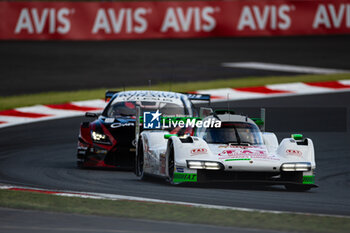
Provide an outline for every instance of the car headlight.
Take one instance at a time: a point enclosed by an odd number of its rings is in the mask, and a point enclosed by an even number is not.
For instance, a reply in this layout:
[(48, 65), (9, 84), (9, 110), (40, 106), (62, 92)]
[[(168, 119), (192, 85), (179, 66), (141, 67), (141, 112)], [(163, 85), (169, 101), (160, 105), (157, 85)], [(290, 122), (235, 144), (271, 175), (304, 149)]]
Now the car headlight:
[(100, 133), (95, 131), (91, 131), (91, 136), (94, 142), (104, 144), (111, 144), (109, 139), (108, 136), (102, 133)]
[(187, 161), (187, 167), (190, 169), (203, 169), (214, 170), (218, 170), (222, 169), (223, 165), (222, 164), (218, 162), (206, 161)]
[(283, 171), (310, 171), (311, 169), (311, 163), (307, 162), (299, 162), (297, 163), (286, 163), (282, 164), (281, 169)]

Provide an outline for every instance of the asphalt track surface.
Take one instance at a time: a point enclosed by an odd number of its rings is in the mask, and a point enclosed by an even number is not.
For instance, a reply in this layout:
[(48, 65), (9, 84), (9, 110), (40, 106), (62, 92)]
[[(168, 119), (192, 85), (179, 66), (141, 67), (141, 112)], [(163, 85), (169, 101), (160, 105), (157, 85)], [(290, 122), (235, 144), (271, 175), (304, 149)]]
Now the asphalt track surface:
[(222, 62), (248, 62), (252, 61), (329, 68), (350, 69), (349, 57), (350, 51), (350, 35), (342, 36), (280, 37), (202, 39), (182, 40), (148, 40), (88, 42), (80, 41), (0, 41), (0, 75), (1, 79), (0, 96), (4, 96), (53, 91), (61, 91), (97, 88), (108, 88), (135, 85), (148, 85), (148, 79), (151, 83), (207, 80), (253, 76), (280, 75), (294, 75), (292, 73), (221, 67)]
[[(288, 192), (281, 186), (264, 186), (231, 184), (217, 185), (172, 186), (161, 180), (153, 180), (149, 182), (139, 181), (132, 172), (118, 171), (77, 169), (75, 165), (76, 159), (76, 145), (79, 126), (83, 118), (81, 117), (50, 121), (12, 127), (1, 129), (0, 154), (0, 183), (6, 183), (54, 189), (118, 194), (176, 201), (180, 201), (238, 207), (272, 210), (341, 215), (350, 215), (350, 146), (350, 132), (348, 122), (349, 118), (350, 92), (343, 93), (301, 96), (229, 102), (231, 108), (250, 107), (254, 108), (265, 107), (280, 107), (287, 108), (302, 107), (307, 110), (316, 107), (347, 107), (345, 118), (340, 115), (340, 119), (345, 119), (344, 130), (329, 130), (327, 126), (332, 125), (333, 113), (330, 108), (329, 114), (315, 115), (308, 111), (303, 112), (298, 119), (293, 115), (289, 118), (285, 116), (289, 122), (298, 121), (299, 125), (310, 124), (302, 119), (312, 117), (320, 121), (315, 121), (314, 130), (310, 132), (299, 132), (312, 139), (315, 145), (317, 168), (316, 182), (320, 187), (307, 192)], [(291, 134), (284, 132), (277, 132), (279, 140)], [(278, 121), (267, 126), (271, 129), (278, 126)], [(228, 103), (216, 104), (218, 106), (224, 107)]]

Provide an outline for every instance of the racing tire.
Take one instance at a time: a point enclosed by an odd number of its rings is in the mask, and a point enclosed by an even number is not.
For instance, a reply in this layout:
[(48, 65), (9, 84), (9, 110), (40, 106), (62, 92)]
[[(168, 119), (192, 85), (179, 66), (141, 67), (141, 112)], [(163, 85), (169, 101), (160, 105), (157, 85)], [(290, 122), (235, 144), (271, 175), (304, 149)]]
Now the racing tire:
[(311, 187), (302, 185), (288, 184), (286, 184), (285, 187), (288, 191), (298, 192), (302, 192), (307, 191), (311, 189)]
[(138, 147), (138, 151), (136, 160), (136, 164), (135, 171), (136, 169), (136, 174), (139, 178), (141, 180), (146, 180), (147, 178), (146, 174), (144, 172), (144, 155), (142, 139), (140, 138)]
[(78, 160), (76, 163), (77, 168), (82, 169), (84, 168), (83, 163), (82, 161)]
[[(82, 169), (86, 168), (85, 167), (84, 165), (85, 159), (85, 157), (82, 159), (77, 158), (76, 164), (77, 168)], [(77, 156), (78, 158), (78, 155)]]
[(170, 142), (169, 145), (168, 152), (169, 150), (168, 161), (168, 180), (170, 184), (176, 184), (173, 182), (174, 174), (174, 170), (175, 166), (174, 159), (174, 147), (172, 142)]

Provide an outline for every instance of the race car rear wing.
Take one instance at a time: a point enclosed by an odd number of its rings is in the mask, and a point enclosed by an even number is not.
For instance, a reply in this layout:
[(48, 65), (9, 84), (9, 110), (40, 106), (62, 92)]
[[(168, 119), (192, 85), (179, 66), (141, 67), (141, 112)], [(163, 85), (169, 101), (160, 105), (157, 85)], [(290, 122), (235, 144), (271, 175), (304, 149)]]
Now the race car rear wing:
[[(187, 93), (182, 93), (185, 95), (191, 100), (200, 101), (206, 101), (210, 102), (210, 95), (204, 94)], [(107, 90), (105, 94), (105, 101), (108, 102), (114, 95), (115, 94), (119, 92), (120, 91), (113, 91)]]
[(105, 102), (109, 102), (109, 101), (114, 95), (115, 94), (119, 92), (120, 91), (113, 91), (107, 90), (105, 94)]

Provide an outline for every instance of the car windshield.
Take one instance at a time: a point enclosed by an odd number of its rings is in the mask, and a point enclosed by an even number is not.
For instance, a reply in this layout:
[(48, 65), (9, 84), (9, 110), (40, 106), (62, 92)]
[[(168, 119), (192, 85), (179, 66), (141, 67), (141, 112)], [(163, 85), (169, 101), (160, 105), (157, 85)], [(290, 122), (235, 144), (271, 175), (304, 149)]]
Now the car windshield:
[(257, 126), (250, 123), (234, 122), (232, 123), (222, 123), (221, 128), (207, 128), (203, 136), (203, 138), (206, 142), (211, 143), (235, 144), (242, 145), (262, 145), (262, 138), (261, 133)]
[(173, 104), (175, 103), (160, 102), (138, 101), (113, 101), (105, 111), (105, 115), (108, 117), (134, 116), (136, 116), (136, 106), (140, 106), (141, 108), (141, 112), (143, 115), (143, 112), (155, 111), (159, 110), (160, 113), (162, 113), (162, 116), (178, 116), (185, 115), (185, 108), (183, 105)]

